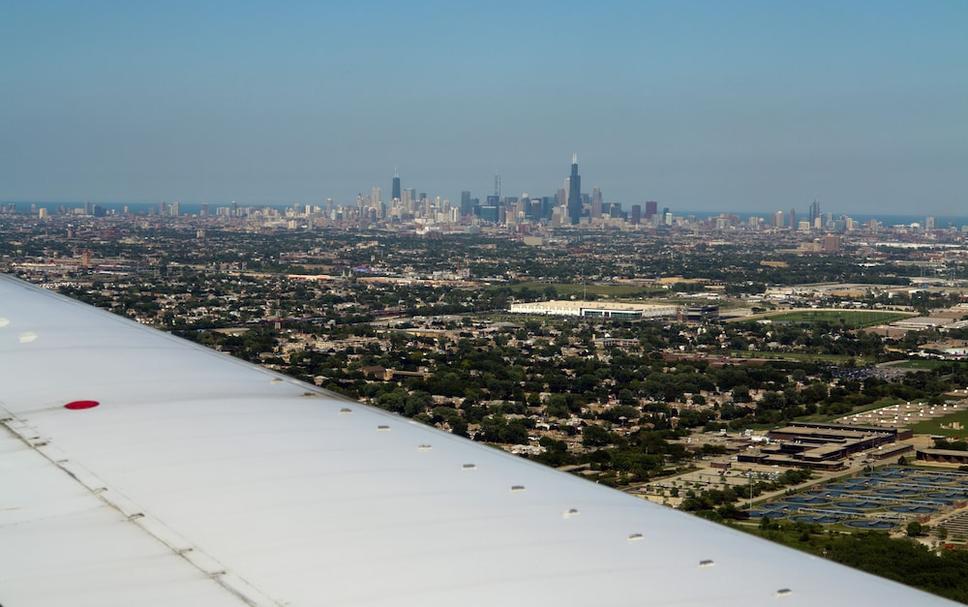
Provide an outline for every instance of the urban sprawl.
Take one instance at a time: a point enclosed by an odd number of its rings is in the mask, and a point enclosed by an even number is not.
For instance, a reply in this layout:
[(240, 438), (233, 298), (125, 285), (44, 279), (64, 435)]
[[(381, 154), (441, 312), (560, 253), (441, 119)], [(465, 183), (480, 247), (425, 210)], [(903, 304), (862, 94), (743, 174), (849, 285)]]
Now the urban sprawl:
[(584, 194), (576, 158), (564, 184), (554, 196), (501, 196), (499, 179), (484, 200), (463, 191), (458, 203), (404, 189), (394, 176), (387, 201), (379, 187), (348, 206), (327, 202), (289, 205), (59, 205), (22, 203), (0, 205), (0, 268), (45, 287), (387, 410), (669, 506), (685, 510), (829, 557), (849, 547), (860, 562), (841, 561), (882, 574), (884, 564), (862, 556), (885, 542), (905, 542), (925, 552), (897, 557), (904, 564), (930, 557), (942, 569), (968, 542), (968, 229), (938, 224), (930, 217), (896, 226), (823, 212), (819, 202), (766, 216), (679, 216), (655, 201), (627, 206), (605, 202), (600, 189)]

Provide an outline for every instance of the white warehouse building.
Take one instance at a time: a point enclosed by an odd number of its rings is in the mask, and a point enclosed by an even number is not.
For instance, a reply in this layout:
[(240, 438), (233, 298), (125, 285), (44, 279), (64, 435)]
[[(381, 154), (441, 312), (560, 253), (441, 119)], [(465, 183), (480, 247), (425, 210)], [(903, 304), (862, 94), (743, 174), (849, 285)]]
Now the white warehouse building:
[(590, 301), (574, 300), (553, 300), (548, 301), (511, 304), (509, 312), (514, 313), (540, 315), (571, 316), (598, 318), (609, 318), (625, 320), (668, 318), (677, 317), (678, 307), (674, 305), (643, 304), (635, 303)]

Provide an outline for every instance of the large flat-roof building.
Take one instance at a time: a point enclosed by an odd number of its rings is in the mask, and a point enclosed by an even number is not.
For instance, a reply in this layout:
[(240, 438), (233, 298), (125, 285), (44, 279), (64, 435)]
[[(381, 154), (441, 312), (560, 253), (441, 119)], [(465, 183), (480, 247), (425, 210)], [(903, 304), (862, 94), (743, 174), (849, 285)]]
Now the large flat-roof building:
[(942, 463), (962, 465), (968, 465), (968, 451), (964, 451), (945, 449), (926, 448), (916, 450), (916, 460), (934, 463)]
[(897, 441), (910, 436), (910, 431), (889, 428), (823, 423), (793, 422), (787, 426), (769, 431), (767, 435), (771, 443), (758, 449), (738, 455), (737, 461), (769, 465), (792, 466), (825, 470), (834, 470), (844, 468), (848, 457), (854, 453), (865, 452), (878, 460), (912, 450), (910, 445), (898, 445)]
[(635, 320), (677, 317), (678, 309), (676, 305), (651, 304), (573, 300), (554, 300), (550, 301), (521, 303), (511, 304), (509, 312), (514, 313), (539, 315), (572, 316), (621, 320)]

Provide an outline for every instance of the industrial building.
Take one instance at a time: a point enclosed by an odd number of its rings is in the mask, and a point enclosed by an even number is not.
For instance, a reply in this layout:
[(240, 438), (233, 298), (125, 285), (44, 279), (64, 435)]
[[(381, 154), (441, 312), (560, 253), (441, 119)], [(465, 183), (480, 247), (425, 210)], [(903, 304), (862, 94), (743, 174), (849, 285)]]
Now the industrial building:
[(940, 463), (960, 465), (968, 465), (968, 451), (964, 451), (944, 449), (926, 448), (917, 450), (916, 455), (917, 460), (932, 463)]
[(910, 432), (894, 428), (872, 427), (819, 423), (794, 423), (785, 427), (769, 431), (768, 436), (770, 443), (755, 450), (738, 454), (737, 461), (751, 463), (799, 467), (826, 470), (843, 469), (847, 457), (855, 453), (866, 451), (878, 459), (901, 454), (911, 449), (910, 445), (893, 445), (897, 440), (910, 437)]
[(634, 320), (668, 318), (676, 318), (679, 309), (674, 305), (630, 303), (622, 302), (607, 302), (576, 300), (553, 300), (548, 301), (511, 304), (509, 312), (514, 313), (538, 315), (569, 316), (623, 320)]
[(687, 322), (702, 322), (719, 319), (720, 310), (719, 306), (712, 304), (698, 304), (696, 305), (687, 305), (682, 307), (679, 311), (680, 320)]

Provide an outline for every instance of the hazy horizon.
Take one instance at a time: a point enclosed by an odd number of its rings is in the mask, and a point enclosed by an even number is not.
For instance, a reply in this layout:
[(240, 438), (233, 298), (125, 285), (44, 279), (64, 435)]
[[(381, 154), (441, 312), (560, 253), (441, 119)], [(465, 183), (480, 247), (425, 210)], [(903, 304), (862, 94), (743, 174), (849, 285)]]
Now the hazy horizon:
[(500, 172), (504, 195), (552, 195), (567, 175), (572, 152), (578, 152), (584, 191), (600, 186), (606, 200), (630, 205), (653, 199), (675, 210), (757, 212), (805, 208), (816, 197), (826, 209), (855, 213), (960, 215), (968, 206), (968, 4), (960, 1), (811, 3), (501, 2), (470, 6), (444, 2), (338, 4), (175, 2), (158, 5), (112, 2), (39, 2), (0, 7), (0, 51), (9, 59), (0, 70), (0, 201), (237, 201), (241, 204), (348, 201), (378, 185), (388, 197), (395, 166), (405, 187), (455, 200), (463, 188), (485, 197)]

